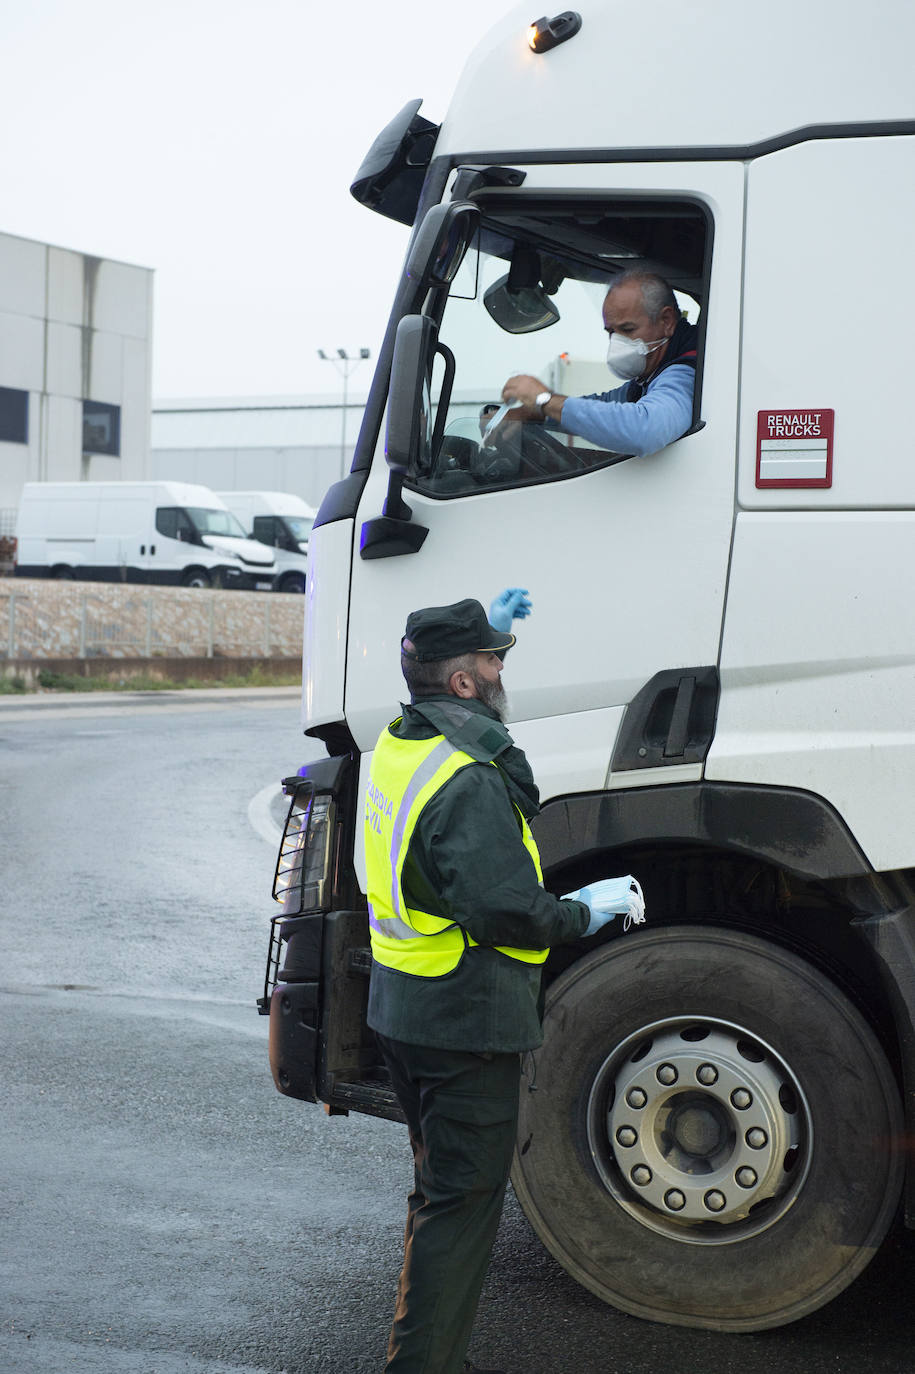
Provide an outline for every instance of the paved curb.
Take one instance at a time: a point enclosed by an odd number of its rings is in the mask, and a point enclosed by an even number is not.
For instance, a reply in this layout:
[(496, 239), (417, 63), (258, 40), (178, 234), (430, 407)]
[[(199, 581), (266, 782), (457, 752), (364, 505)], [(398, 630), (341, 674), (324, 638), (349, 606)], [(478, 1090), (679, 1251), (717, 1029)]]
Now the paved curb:
[(44, 709), (63, 706), (72, 707), (127, 706), (165, 704), (177, 701), (198, 703), (260, 701), (267, 699), (286, 699), (297, 702), (301, 696), (301, 687), (293, 685), (280, 687), (255, 687), (200, 689), (175, 689), (105, 692), (101, 691), (43, 692), (20, 694), (0, 694), (0, 711), (24, 712), (33, 711), (39, 713)]

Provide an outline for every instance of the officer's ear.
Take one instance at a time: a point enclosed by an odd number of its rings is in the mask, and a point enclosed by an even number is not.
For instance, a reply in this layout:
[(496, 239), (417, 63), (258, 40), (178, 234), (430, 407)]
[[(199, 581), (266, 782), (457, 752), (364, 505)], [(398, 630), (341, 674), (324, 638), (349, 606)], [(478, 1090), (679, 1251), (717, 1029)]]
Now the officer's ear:
[(452, 673), (449, 679), (449, 689), (452, 694), (463, 699), (475, 698), (477, 696), (476, 683), (470, 674), (461, 668)]

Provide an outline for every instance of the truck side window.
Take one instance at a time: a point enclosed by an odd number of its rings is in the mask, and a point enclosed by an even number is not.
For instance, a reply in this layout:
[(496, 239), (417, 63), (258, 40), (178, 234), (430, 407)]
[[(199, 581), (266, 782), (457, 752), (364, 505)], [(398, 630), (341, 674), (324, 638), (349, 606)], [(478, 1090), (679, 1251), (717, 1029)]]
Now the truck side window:
[[(605, 202), (518, 194), (481, 200), (482, 226), (450, 289), (447, 303), (430, 295), (427, 312), (439, 318), (439, 339), (455, 356), (455, 375), (446, 415), (436, 417), (442, 442), (408, 477), (408, 485), (438, 498), (458, 497), (485, 490), (568, 479), (641, 452), (653, 452), (687, 432), (698, 416), (698, 372), (701, 308), (708, 289), (710, 224), (709, 210), (698, 202), (625, 197)], [(668, 317), (679, 353), (663, 358), (655, 383), (665, 367), (678, 368), (638, 413), (630, 403), (642, 398), (607, 367), (608, 336), (601, 309), (611, 283), (629, 269), (660, 276), (675, 292)], [(485, 426), (509, 378), (520, 375), (538, 378), (546, 391), (571, 398), (613, 399), (608, 409), (589, 407), (590, 424), (581, 418), (584, 407), (569, 407), (588, 434), (564, 424), (505, 422), (495, 435), (484, 436)], [(649, 410), (655, 415), (670, 402), (669, 437), (639, 448), (636, 430)], [(433, 403), (438, 397), (441, 366), (437, 358), (432, 377)], [(594, 417), (613, 419), (611, 425), (593, 424)], [(613, 444), (606, 434), (621, 436)]]

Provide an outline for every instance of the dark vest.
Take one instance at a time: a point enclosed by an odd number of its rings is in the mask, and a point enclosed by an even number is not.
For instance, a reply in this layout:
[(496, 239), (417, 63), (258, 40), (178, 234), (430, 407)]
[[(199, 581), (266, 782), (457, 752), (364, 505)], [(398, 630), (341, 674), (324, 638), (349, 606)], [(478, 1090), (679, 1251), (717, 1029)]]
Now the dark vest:
[(675, 364), (696, 367), (698, 327), (681, 318), (678, 322), (670, 341), (665, 359), (644, 383), (636, 380), (630, 382), (625, 399), (626, 403), (640, 400), (650, 384), (667, 368)]

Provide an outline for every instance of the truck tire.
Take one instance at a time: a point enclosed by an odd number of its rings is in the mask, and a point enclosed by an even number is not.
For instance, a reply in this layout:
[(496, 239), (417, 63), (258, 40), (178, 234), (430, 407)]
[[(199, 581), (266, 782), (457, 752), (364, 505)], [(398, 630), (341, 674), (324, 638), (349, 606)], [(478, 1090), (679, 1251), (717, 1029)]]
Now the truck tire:
[(55, 580), (75, 580), (75, 573), (72, 567), (68, 565), (56, 565), (51, 570), (50, 577)]
[(206, 588), (216, 584), (216, 574), (212, 580), (206, 569), (199, 567), (189, 567), (183, 571), (181, 579), (182, 586), (194, 588)]
[(822, 973), (795, 955), (748, 934), (721, 929), (679, 927), (615, 939), (566, 970), (550, 988), (532, 1092), (523, 1083), (513, 1184), (524, 1211), (543, 1243), (572, 1277), (605, 1301), (636, 1316), (676, 1325), (736, 1332), (769, 1329), (796, 1320), (831, 1300), (861, 1272), (879, 1246), (897, 1209), (903, 1174), (900, 1094), (879, 1042), (853, 1004)]

